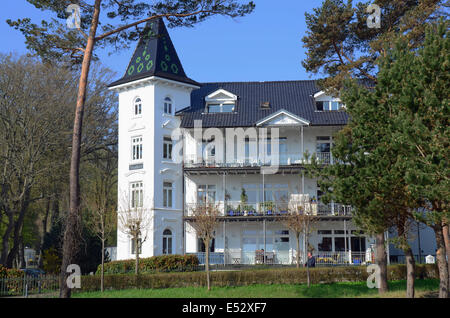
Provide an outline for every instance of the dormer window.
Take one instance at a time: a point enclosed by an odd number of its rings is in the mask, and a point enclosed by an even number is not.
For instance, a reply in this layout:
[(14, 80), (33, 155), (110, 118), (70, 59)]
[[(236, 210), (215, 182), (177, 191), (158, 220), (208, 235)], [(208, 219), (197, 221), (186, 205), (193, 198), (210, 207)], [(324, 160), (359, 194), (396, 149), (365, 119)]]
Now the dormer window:
[(237, 100), (237, 96), (223, 89), (219, 89), (205, 97), (206, 106), (204, 111), (207, 113), (231, 113), (235, 111), (236, 102)]
[(319, 111), (339, 111), (340, 109), (344, 107), (342, 103), (339, 98), (336, 98), (332, 96), (327, 95), (324, 91), (321, 91), (314, 94), (314, 97), (316, 105), (316, 110)]
[(208, 104), (207, 108), (207, 112), (210, 113), (230, 113), (234, 111), (235, 105), (236, 104)]
[(167, 114), (171, 115), (172, 113), (172, 100), (168, 97), (167, 96), (164, 100), (164, 113)]
[(317, 101), (316, 104), (316, 109), (319, 111), (338, 111), (342, 107), (342, 103), (337, 101)]

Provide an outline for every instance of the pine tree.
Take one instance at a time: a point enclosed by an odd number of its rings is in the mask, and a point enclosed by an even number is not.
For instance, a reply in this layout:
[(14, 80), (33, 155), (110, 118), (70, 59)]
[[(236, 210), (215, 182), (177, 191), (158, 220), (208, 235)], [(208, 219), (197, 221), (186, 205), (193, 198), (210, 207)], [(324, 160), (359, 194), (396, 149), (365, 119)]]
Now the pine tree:
[[(448, 225), (449, 171), (448, 167), (449, 145), (449, 61), (448, 23), (441, 22), (439, 26), (429, 27), (423, 45), (415, 52), (410, 50), (407, 42), (400, 38), (394, 41), (396, 45), (393, 49), (386, 49), (386, 57), (380, 58), (380, 70), (375, 88), (369, 89), (353, 82), (344, 91), (342, 97), (351, 118), (350, 123), (336, 137), (332, 155), (341, 163), (322, 169), (315, 167), (315, 171), (319, 173), (321, 187), (329, 191), (326, 196), (355, 207), (355, 220), (358, 225), (369, 232), (378, 233), (395, 226), (399, 235), (398, 241), (407, 258), (408, 284), (407, 296), (414, 297), (414, 259), (407, 241), (408, 224), (414, 217), (431, 226), (435, 231), (438, 249), (437, 257), (440, 279), (440, 297), (448, 297), (448, 266), (445, 259), (445, 246), (442, 227)], [(424, 209), (425, 213), (420, 214), (415, 212)]]
[[(64, 238), (60, 296), (65, 298), (70, 297), (71, 292), (66, 283), (67, 275), (66, 270), (67, 266), (74, 262), (76, 253), (79, 247), (81, 222), (80, 213), (80, 186), (79, 182), (80, 166), (80, 149), (82, 141), (82, 128), (89, 71), (92, 59), (95, 58), (94, 49), (100, 47), (108, 47), (123, 48), (133, 41), (140, 37), (144, 24), (152, 19), (165, 18), (169, 20), (169, 27), (180, 26), (192, 26), (212, 16), (219, 15), (234, 17), (244, 16), (252, 12), (255, 6), (252, 1), (245, 4), (240, 4), (234, 0), (182, 0), (174, 1), (170, 0), (152, 1), (122, 0), (95, 0), (93, 5), (89, 1), (81, 0), (75, 1), (83, 10), (81, 17), (80, 25), (74, 30), (66, 28), (67, 15), (66, 10), (69, 2), (57, 0), (26, 0), (38, 9), (52, 12), (57, 18), (50, 22), (42, 21), (40, 26), (31, 22), (30, 18), (20, 19), (16, 21), (7, 20), (9, 25), (19, 30), (25, 35), (27, 47), (47, 62), (63, 58), (81, 66), (72, 140), (72, 151), (70, 171), (70, 187), (69, 212), (67, 218)], [(100, 15), (103, 9), (107, 15)]]
[(449, 226), (450, 171), (448, 165), (448, 159), (450, 155), (450, 133), (449, 122), (450, 100), (450, 47), (448, 25), (449, 21), (442, 21), (438, 24), (429, 26), (423, 46), (416, 52), (410, 50), (407, 42), (399, 41), (396, 47), (382, 63), (379, 77), (394, 106), (392, 111), (395, 119), (391, 131), (392, 143), (397, 143), (399, 151), (403, 156), (398, 160), (405, 172), (405, 180), (407, 184), (407, 190), (418, 202), (417, 208), (422, 208), (420, 213), (416, 213), (417, 218), (434, 229), (437, 246), (437, 260), (440, 277), (440, 297), (448, 297), (449, 279), (448, 266), (445, 255), (449, 256), (448, 232), (444, 229)]
[(369, 14), (366, 10), (370, 2), (358, 2), (354, 3), (350, 0), (324, 0), (321, 7), (315, 8), (312, 14), (306, 13), (307, 34), (302, 40), (307, 51), (307, 58), (301, 62), (306, 71), (316, 74), (321, 73), (327, 77), (319, 81), (323, 89), (336, 92), (342, 88), (346, 79), (351, 78), (364, 79), (373, 84), (377, 83), (377, 60), (386, 54), (386, 44), (400, 34), (406, 38), (411, 48), (418, 47), (423, 40), (426, 25), (445, 13), (440, 11), (447, 1), (440, 0), (378, 0), (373, 2), (381, 8), (381, 23), (380, 28), (368, 28), (367, 21)]

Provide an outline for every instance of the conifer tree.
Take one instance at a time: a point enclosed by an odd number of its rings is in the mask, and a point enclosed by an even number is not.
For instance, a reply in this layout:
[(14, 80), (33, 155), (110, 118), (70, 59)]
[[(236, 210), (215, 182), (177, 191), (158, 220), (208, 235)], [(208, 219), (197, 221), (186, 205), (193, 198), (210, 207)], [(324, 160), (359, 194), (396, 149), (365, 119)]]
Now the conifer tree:
[[(80, 187), (79, 183), (80, 151), (82, 136), (82, 127), (89, 71), (92, 59), (96, 58), (95, 49), (99, 47), (113, 47), (117, 50), (123, 48), (140, 37), (144, 24), (152, 19), (165, 18), (169, 20), (169, 27), (180, 26), (192, 26), (212, 16), (219, 15), (234, 17), (244, 16), (252, 12), (255, 6), (252, 1), (242, 4), (234, 0), (171, 0), (149, 1), (127, 0), (97, 0), (93, 1), (81, 0), (72, 1), (50, 0), (26, 0), (40, 10), (52, 12), (57, 18), (50, 21), (42, 21), (40, 25), (31, 22), (30, 18), (19, 19), (15, 21), (7, 20), (9, 25), (21, 31), (25, 35), (27, 47), (47, 62), (60, 59), (68, 60), (72, 63), (81, 64), (81, 68), (73, 130), (71, 163), (70, 170), (70, 188), (69, 210), (64, 238), (60, 297), (70, 297), (71, 292), (66, 283), (67, 275), (66, 270), (67, 266), (75, 261), (75, 256), (80, 244)], [(73, 3), (79, 5), (83, 10), (79, 25), (74, 29), (68, 29), (66, 25), (68, 6)]]
[[(325, 198), (332, 199), (355, 206), (355, 219), (358, 225), (369, 232), (378, 233), (392, 227), (396, 227), (407, 260), (408, 282), (407, 296), (414, 297), (414, 259), (407, 241), (407, 225), (414, 217), (434, 228), (438, 248), (437, 257), (440, 279), (440, 297), (448, 297), (448, 265), (445, 259), (445, 248), (443, 227), (448, 225), (449, 171), (448, 167), (449, 143), (449, 61), (448, 22), (442, 22), (437, 26), (429, 27), (424, 43), (417, 52), (411, 51), (407, 42), (400, 38), (395, 41), (396, 45), (393, 49), (386, 49), (386, 57), (380, 58), (378, 81), (374, 89), (368, 89), (354, 82), (346, 88), (341, 96), (351, 117), (350, 124), (336, 135), (333, 155), (340, 163), (320, 170), (316, 167), (319, 172), (321, 186), (328, 191)], [(415, 213), (425, 209), (425, 213)]]
[(416, 213), (417, 218), (434, 229), (437, 246), (437, 260), (440, 278), (440, 297), (446, 298), (448, 294), (449, 282), (449, 272), (446, 254), (448, 259), (448, 233), (444, 229), (449, 226), (450, 171), (448, 164), (448, 159), (450, 155), (450, 130), (449, 126), (450, 98), (450, 47), (448, 25), (448, 20), (429, 26), (423, 45), (417, 52), (412, 52), (405, 41), (399, 41), (394, 49), (387, 56), (381, 65), (379, 78), (385, 92), (385, 96), (389, 95), (394, 121), (390, 129), (391, 142), (397, 144), (398, 152), (401, 156), (398, 161), (398, 165), (405, 171), (406, 190), (414, 197), (421, 213)]
[[(406, 38), (409, 43), (410, 48), (415, 48), (423, 41), (425, 26), (430, 22), (445, 14), (442, 10), (446, 2), (442, 0), (386, 0), (366, 1), (324, 0), (321, 6), (314, 9), (314, 13), (305, 13), (306, 22), (308, 29), (307, 33), (302, 40), (307, 51), (307, 58), (302, 61), (303, 68), (314, 74), (321, 73), (325, 75), (325, 79), (318, 81), (323, 89), (337, 92), (342, 88), (345, 80), (349, 78), (355, 78), (364, 79), (373, 84), (377, 82), (377, 60), (386, 53), (386, 44), (400, 34)], [(366, 10), (372, 2), (381, 8), (380, 28), (368, 28), (367, 21), (370, 14)]]

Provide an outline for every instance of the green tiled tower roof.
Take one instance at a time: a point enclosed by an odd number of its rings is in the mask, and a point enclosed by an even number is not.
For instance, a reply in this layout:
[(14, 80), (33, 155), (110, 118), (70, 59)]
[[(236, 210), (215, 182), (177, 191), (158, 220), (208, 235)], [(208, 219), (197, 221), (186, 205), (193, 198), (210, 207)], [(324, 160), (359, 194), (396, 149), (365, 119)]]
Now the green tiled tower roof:
[(176, 81), (200, 86), (198, 83), (187, 77), (169, 35), (162, 18), (151, 20), (145, 26), (131, 60), (123, 77), (109, 85), (110, 87), (119, 85), (153, 76), (157, 76), (163, 78)]

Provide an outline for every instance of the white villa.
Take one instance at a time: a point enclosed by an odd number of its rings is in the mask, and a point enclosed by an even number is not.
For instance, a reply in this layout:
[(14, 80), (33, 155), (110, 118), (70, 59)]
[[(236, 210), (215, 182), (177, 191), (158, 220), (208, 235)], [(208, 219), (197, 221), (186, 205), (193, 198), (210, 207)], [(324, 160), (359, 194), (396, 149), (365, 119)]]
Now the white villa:
[[(142, 236), (140, 257), (149, 257), (154, 255), (196, 253), (203, 262), (205, 248), (190, 224), (192, 220), (190, 210), (196, 205), (211, 201), (220, 208), (221, 215), (210, 250), (212, 264), (254, 264), (262, 261), (259, 255), (263, 251), (263, 262), (278, 264), (293, 264), (296, 254), (296, 239), (293, 233), (280, 222), (280, 216), (286, 213), (285, 203), (300, 197), (307, 202), (309, 209), (321, 219), (310, 239), (317, 263), (358, 264), (373, 260), (374, 239), (361, 233), (352, 221), (352, 208), (336, 202), (323, 204), (316, 180), (305, 177), (305, 166), (309, 160), (303, 153), (315, 154), (324, 164), (333, 164), (331, 149), (333, 145), (333, 134), (346, 124), (348, 118), (339, 100), (320, 91), (314, 81), (199, 83), (187, 78), (162, 19), (147, 25), (123, 77), (109, 86), (119, 94), (119, 162), (118, 169), (119, 211), (131, 208), (142, 208), (149, 222)], [(130, 237), (118, 225), (117, 260), (134, 258), (136, 249)], [(302, 238), (301, 253), (304, 262), (305, 245)], [(201, 133), (194, 129), (201, 124)], [(429, 253), (434, 254), (432, 245)]]

